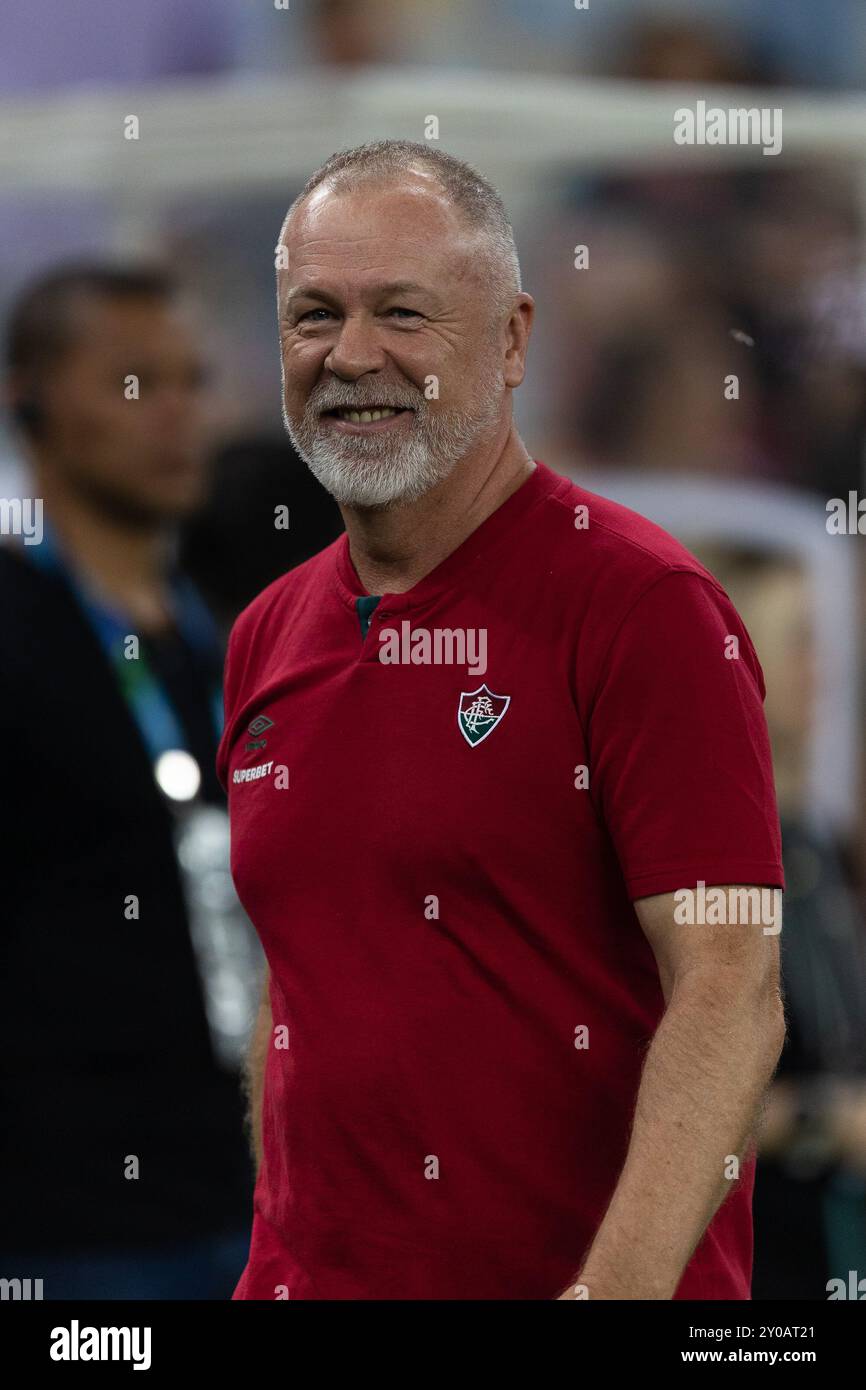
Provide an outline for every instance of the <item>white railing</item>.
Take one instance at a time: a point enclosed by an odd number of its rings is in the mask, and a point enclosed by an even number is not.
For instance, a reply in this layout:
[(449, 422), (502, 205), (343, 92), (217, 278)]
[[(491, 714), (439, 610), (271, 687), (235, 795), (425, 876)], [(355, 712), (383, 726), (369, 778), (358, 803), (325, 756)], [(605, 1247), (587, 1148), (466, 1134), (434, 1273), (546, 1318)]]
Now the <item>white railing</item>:
[[(168, 192), (216, 187), (224, 190), (296, 182), (334, 149), (390, 135), (423, 140), (425, 117), (437, 115), (442, 146), (481, 165), (494, 181), (521, 182), (539, 172), (598, 165), (626, 167), (671, 155), (678, 167), (754, 163), (768, 167), (790, 159), (849, 156), (860, 161), (866, 151), (866, 97), (827, 97), (795, 91), (652, 84), (401, 67), (365, 70), (356, 75), (324, 69), (302, 78), (243, 76), (217, 80), (190, 79), (128, 88), (85, 87), (0, 102), (0, 190), (16, 189)], [(765, 156), (757, 146), (678, 146), (673, 142), (674, 110), (700, 100), (709, 106), (782, 108), (784, 140), (779, 156)], [(138, 116), (142, 126), (138, 141), (124, 139), (123, 120), (129, 113)]]

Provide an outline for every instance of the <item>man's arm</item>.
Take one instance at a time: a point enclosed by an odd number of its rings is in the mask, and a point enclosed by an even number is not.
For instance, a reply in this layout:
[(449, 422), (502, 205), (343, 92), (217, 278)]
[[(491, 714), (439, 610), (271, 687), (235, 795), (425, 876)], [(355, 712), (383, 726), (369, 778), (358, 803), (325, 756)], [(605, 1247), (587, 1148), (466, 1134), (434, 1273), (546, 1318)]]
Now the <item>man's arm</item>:
[(765, 933), (760, 924), (684, 925), (675, 921), (676, 896), (664, 894), (635, 902), (638, 919), (655, 953), (667, 1008), (646, 1056), (626, 1161), (605, 1216), (581, 1268), (561, 1298), (576, 1298), (574, 1283), (585, 1286), (589, 1299), (671, 1300), (685, 1268), (708, 1223), (731, 1188), (730, 1155), (741, 1159), (755, 1133), (765, 1092), (775, 1070), (785, 1036), (784, 1013), (779, 991), (779, 936)]
[(251, 1036), (244, 1076), (244, 1090), (247, 1101), (247, 1126), (257, 1174), (260, 1167), (262, 1158), (262, 1108), (265, 1065), (273, 1029), (269, 995), (269, 971), (266, 965), (260, 1006)]

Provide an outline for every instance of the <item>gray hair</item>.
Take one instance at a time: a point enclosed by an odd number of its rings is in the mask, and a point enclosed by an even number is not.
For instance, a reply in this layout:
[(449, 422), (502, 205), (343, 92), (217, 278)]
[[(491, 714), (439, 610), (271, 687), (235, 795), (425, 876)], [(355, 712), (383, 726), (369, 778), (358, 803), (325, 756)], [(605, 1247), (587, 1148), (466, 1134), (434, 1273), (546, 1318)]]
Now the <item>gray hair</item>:
[(452, 204), (462, 215), (467, 225), (484, 239), (488, 253), (479, 269), (480, 278), (503, 311), (521, 288), (521, 274), (513, 231), (500, 196), (490, 183), (467, 163), (436, 147), (406, 140), (381, 140), (335, 153), (312, 174), (290, 207), (283, 225), (283, 231), (294, 211), (317, 187), (326, 182), (339, 191), (354, 190), (364, 180), (397, 176), (420, 164), (429, 169)]

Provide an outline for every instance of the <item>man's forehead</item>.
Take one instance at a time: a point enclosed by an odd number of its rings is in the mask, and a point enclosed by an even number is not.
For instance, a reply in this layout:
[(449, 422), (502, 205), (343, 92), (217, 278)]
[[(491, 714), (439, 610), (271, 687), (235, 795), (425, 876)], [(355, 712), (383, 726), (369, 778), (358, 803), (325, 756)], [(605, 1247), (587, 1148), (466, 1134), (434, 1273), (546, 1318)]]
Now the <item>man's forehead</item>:
[(312, 244), (341, 243), (346, 251), (354, 244), (360, 245), (364, 240), (383, 239), (395, 244), (425, 243), (429, 251), (449, 243), (456, 250), (469, 237), (464, 223), (440, 186), (429, 178), (417, 176), (413, 172), (399, 179), (392, 177), (381, 184), (369, 177), (350, 190), (323, 184), (312, 193), (287, 221), (282, 238), (293, 259)]
[(425, 292), (425, 299), (442, 301), (438, 290), (462, 288), (474, 275), (478, 239), (438, 182), (426, 173), (409, 172), (390, 176), (378, 183), (368, 176), (351, 189), (323, 184), (287, 219), (281, 240), (286, 248), (286, 265), (277, 270), (279, 304), (284, 305), (306, 293), (362, 295), (367, 300), (410, 283)]

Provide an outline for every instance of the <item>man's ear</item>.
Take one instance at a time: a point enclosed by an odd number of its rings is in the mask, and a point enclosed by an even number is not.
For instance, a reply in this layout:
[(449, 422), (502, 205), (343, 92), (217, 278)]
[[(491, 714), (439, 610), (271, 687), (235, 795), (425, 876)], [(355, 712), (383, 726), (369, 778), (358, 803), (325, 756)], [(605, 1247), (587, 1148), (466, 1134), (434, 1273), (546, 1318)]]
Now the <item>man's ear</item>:
[(518, 387), (524, 379), (526, 362), (526, 356), (534, 319), (535, 303), (531, 295), (521, 291), (515, 298), (507, 324), (507, 342), (503, 376), (505, 385), (512, 388)]

